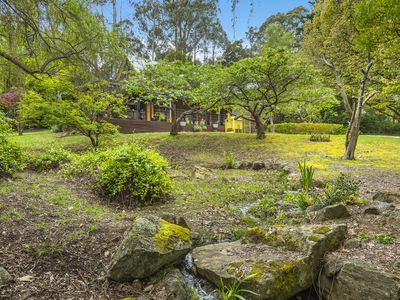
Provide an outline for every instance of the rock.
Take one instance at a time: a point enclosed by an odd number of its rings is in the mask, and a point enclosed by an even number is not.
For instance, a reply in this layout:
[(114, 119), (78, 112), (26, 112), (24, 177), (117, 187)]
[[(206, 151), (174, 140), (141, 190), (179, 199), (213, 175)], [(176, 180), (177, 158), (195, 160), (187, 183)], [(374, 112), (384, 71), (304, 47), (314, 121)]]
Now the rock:
[(265, 163), (263, 162), (257, 161), (259, 162), (253, 162), (252, 167), (252, 169), (257, 171), (265, 168)]
[(347, 229), (346, 225), (316, 226), (307, 226), (274, 228), (270, 233), (259, 228), (252, 230), (251, 236), (244, 241), (229, 242), (202, 246), (193, 250), (194, 263), (199, 274), (218, 286), (221, 285), (220, 277), (225, 285), (229, 285), (249, 274), (254, 274), (252, 278), (242, 283), (241, 288), (250, 290), (258, 294), (258, 296), (246, 294), (245, 298), (282, 300), (287, 299), (312, 286), (313, 280), (318, 274), (321, 260), (325, 253), (337, 247), (345, 237)]
[(349, 217), (350, 215), (345, 205), (341, 204), (335, 204), (333, 205), (327, 206), (323, 208), (316, 213), (316, 220), (321, 221), (336, 219)]
[(361, 248), (361, 241), (358, 239), (349, 239), (351, 240), (347, 240), (344, 244), (344, 248), (349, 249), (354, 249)]
[(172, 223), (180, 226), (186, 228), (190, 229), (189, 226), (184, 218), (180, 216), (178, 217), (175, 215), (171, 213), (166, 213), (161, 216), (161, 218), (164, 220), (170, 223)]
[(2, 267), (0, 267), (0, 286), (1, 286), (5, 285), (11, 281), (12, 281), (12, 276)]
[(151, 290), (156, 291), (150, 295), (154, 298), (152, 299), (163, 300), (179, 300), (188, 299), (186, 300), (192, 299), (192, 294), (189, 288), (185, 283), (184, 278), (181, 272), (177, 269), (173, 269), (168, 271), (167, 271), (157, 283), (156, 282)]
[(373, 200), (376, 201), (391, 203), (395, 203), (400, 204), (400, 194), (387, 192), (378, 192), (373, 196)]
[(351, 300), (355, 299), (386, 300), (396, 300), (400, 299), (400, 278), (392, 274), (377, 269), (365, 262), (354, 260), (344, 260), (344, 261), (332, 254), (328, 256), (321, 276), (319, 282), (319, 289), (322, 293), (324, 299), (331, 300)]
[(210, 170), (204, 167), (198, 166), (194, 166), (192, 170), (192, 178), (200, 180), (215, 178), (215, 174)]
[(238, 169), (251, 169), (252, 167), (252, 162), (240, 161), (239, 161), (235, 163), (235, 168)]
[(323, 207), (319, 204), (316, 204), (309, 206), (306, 208), (306, 212), (315, 212), (322, 209)]
[(130, 230), (128, 231), (113, 257), (107, 273), (107, 277), (113, 280), (120, 282), (133, 281), (131, 280), (145, 278), (152, 275), (160, 269), (161, 267), (181, 261), (190, 250), (191, 248), (190, 230), (164, 220), (154, 216), (136, 217)]
[(391, 210), (395, 208), (395, 207), (396, 206), (391, 203), (378, 201), (374, 201), (373, 203), (366, 208), (365, 207), (364, 214), (380, 215), (385, 212), (389, 210)]

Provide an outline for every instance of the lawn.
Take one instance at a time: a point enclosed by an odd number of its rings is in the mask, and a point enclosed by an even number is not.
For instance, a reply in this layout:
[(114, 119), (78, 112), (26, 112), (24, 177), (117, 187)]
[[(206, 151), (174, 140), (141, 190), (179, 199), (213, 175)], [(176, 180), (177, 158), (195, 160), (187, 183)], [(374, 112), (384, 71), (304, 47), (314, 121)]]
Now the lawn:
[[(355, 161), (346, 161), (341, 159), (344, 152), (344, 136), (331, 136), (331, 142), (310, 142), (308, 135), (268, 134), (266, 140), (258, 140), (251, 134), (201, 133), (183, 133), (173, 138), (167, 133), (139, 133), (130, 135), (122, 134), (105, 140), (104, 145), (108, 146), (125, 142), (134, 142), (155, 148), (165, 155), (173, 163), (205, 164), (212, 166), (224, 163), (224, 151), (233, 151), (237, 160), (258, 160), (277, 159), (286, 160), (291, 162), (305, 159), (319, 169), (326, 169), (334, 171), (337, 166), (343, 166), (370, 167), (376, 169), (387, 169), (396, 173), (400, 172), (400, 137), (360, 136)], [(78, 135), (64, 137), (49, 131), (27, 132), (22, 136), (15, 136), (11, 138), (29, 152), (39, 152), (52, 147), (65, 147), (73, 149), (86, 149), (90, 147), (87, 138)]]

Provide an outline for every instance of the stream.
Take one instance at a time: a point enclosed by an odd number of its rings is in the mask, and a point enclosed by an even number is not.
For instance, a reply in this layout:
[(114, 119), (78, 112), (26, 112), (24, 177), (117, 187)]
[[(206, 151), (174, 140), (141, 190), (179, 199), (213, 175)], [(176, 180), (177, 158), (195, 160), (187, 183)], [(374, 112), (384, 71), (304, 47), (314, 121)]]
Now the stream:
[(184, 277), (185, 284), (192, 288), (199, 296), (199, 300), (216, 300), (220, 299), (214, 291), (215, 287), (205, 280), (200, 278), (193, 274), (194, 270), (193, 258), (190, 252), (185, 258), (185, 260), (181, 268), (181, 271)]

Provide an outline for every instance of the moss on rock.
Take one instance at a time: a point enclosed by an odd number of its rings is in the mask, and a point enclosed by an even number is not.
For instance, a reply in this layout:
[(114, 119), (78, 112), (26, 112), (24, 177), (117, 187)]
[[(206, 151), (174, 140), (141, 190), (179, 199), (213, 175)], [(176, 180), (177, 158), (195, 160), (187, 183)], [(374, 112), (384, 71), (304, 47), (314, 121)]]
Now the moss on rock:
[(327, 226), (321, 226), (321, 227), (314, 229), (313, 232), (317, 234), (325, 234), (331, 231), (331, 229)]
[(159, 223), (160, 227), (158, 231), (154, 237), (154, 241), (159, 251), (164, 252), (174, 249), (178, 243), (183, 242), (190, 242), (190, 230), (175, 224), (170, 223), (162, 219), (161, 219)]
[(244, 236), (244, 237), (245, 242), (256, 243), (254, 244), (262, 243), (266, 243), (267, 241), (267, 233), (265, 229), (261, 227), (254, 227), (252, 228), (248, 228)]
[(321, 241), (320, 240), (321, 238), (317, 236), (313, 235), (311, 235), (307, 237), (308, 239), (309, 240), (315, 242)]

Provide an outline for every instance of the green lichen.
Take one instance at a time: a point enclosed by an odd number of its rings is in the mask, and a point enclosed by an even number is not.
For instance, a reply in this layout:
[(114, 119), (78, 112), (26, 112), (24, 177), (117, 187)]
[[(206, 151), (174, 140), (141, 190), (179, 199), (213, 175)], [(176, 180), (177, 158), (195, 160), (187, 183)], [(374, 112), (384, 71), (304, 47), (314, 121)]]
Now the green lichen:
[(190, 230), (177, 225), (173, 224), (161, 219), (159, 223), (160, 227), (158, 231), (154, 237), (154, 241), (156, 245), (161, 252), (165, 252), (174, 249), (178, 243), (183, 242), (190, 242)]
[(319, 234), (325, 234), (331, 231), (331, 229), (330, 228), (326, 226), (322, 226), (322, 227), (317, 228), (313, 230), (314, 233)]
[(313, 235), (311, 235), (307, 237), (308, 239), (308, 240), (316, 242), (320, 241), (320, 237)]
[(240, 262), (233, 262), (229, 264), (228, 265), (226, 272), (230, 275), (239, 274), (240, 272), (240, 267), (245, 263), (242, 261), (238, 261)]
[(248, 273), (252, 275), (254, 274), (254, 278), (253, 276), (252, 279), (253, 281), (257, 281), (257, 280), (261, 279), (261, 278), (264, 273), (264, 265), (256, 263), (254, 263), (250, 272)]
[(269, 263), (268, 271), (274, 275), (274, 279), (272, 281), (275, 290), (279, 290), (282, 294), (286, 295), (290, 293), (299, 283), (301, 281), (305, 280), (302, 275), (302, 271), (306, 266), (303, 260), (299, 259), (289, 261), (281, 261), (279, 262), (273, 261)]
[(247, 229), (243, 239), (247, 242), (259, 244), (259, 243), (263, 243), (267, 242), (267, 233), (265, 229), (261, 227), (256, 227)]

